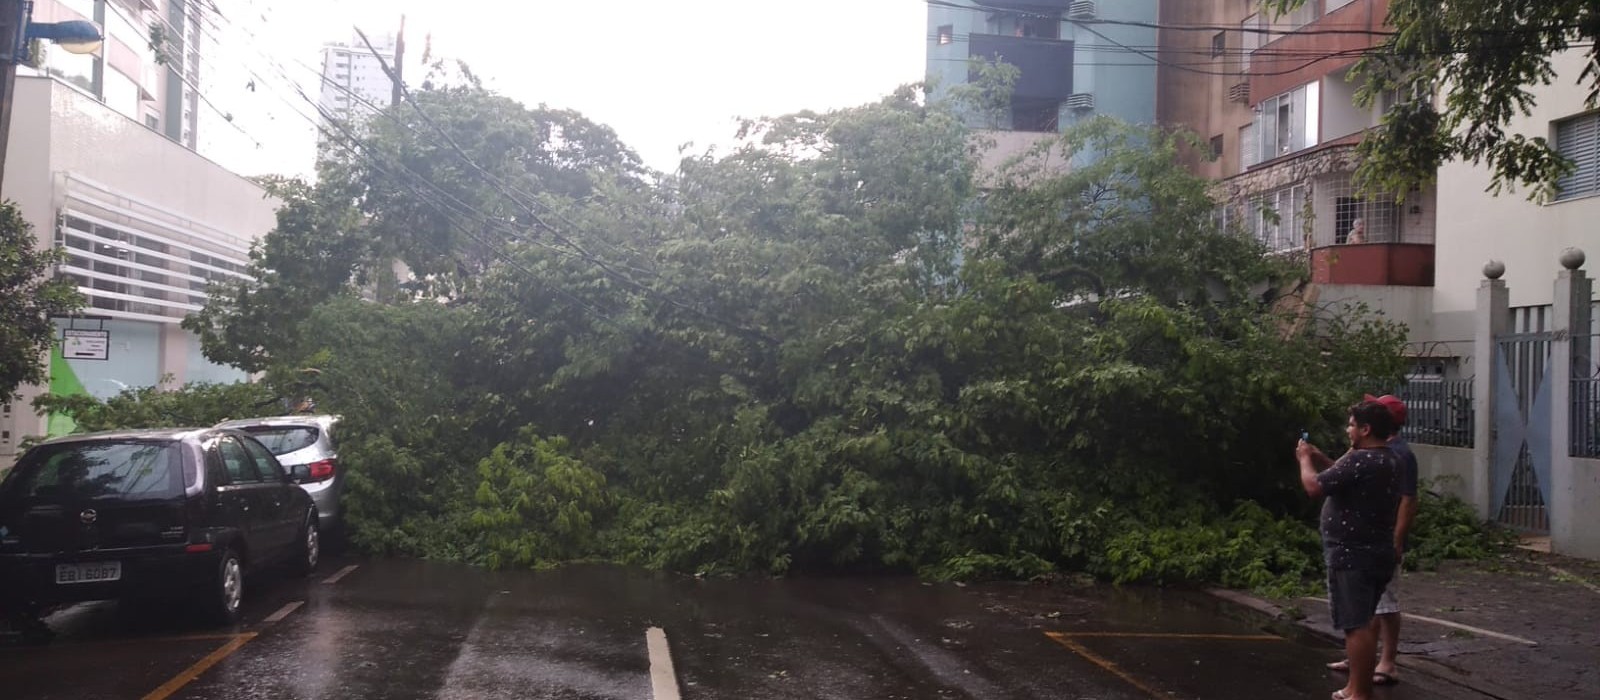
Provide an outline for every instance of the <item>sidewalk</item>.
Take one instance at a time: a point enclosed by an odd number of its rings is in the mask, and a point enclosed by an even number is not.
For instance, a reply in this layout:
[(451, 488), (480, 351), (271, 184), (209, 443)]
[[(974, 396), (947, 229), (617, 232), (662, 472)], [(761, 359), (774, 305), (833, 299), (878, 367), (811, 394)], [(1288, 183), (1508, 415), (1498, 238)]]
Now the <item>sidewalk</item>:
[[(1504, 700), (1593, 700), (1600, 697), (1600, 562), (1577, 560), (1526, 550), (1516, 550), (1496, 560), (1481, 562), (1447, 562), (1436, 572), (1407, 572), (1401, 579), (1400, 599), (1405, 616), (1401, 636), (1401, 680), (1408, 674), (1423, 673)], [(1332, 631), (1325, 601), (1314, 599), (1269, 601), (1236, 591), (1212, 590), (1213, 595), (1278, 618), (1294, 620), (1308, 630), (1342, 644), (1342, 636)]]

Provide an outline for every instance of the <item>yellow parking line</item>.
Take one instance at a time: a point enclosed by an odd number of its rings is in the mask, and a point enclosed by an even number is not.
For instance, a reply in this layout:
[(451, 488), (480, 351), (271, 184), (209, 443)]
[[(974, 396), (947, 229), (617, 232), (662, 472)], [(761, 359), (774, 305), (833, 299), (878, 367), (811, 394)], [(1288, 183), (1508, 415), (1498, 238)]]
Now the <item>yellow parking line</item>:
[(232, 636), (228, 642), (145, 696), (141, 700), (164, 700), (194, 680), (206, 671), (232, 654), (258, 635), (251, 632)]
[(1157, 633), (1115, 632), (1047, 632), (1047, 636), (1054, 638), (1127, 638), (1150, 639), (1194, 639), (1236, 641), (1282, 641), (1283, 637), (1267, 634), (1244, 635), (1224, 634)]
[(234, 639), (236, 635), (232, 633), (224, 634), (203, 634), (157, 637), (136, 637), (53, 644), (46, 647), (24, 646), (14, 646), (0, 647), (0, 653), (37, 652), (42, 649), (47, 650), (76, 649), (86, 647), (96, 647), (120, 645), (162, 643), (175, 643)]
[(1091, 663), (1114, 675), (1152, 697), (1164, 700), (1168, 696), (1124, 671), (1113, 662), (1095, 654), (1079, 643), (1064, 635), (1057, 633), (1046, 633), (1047, 636)]

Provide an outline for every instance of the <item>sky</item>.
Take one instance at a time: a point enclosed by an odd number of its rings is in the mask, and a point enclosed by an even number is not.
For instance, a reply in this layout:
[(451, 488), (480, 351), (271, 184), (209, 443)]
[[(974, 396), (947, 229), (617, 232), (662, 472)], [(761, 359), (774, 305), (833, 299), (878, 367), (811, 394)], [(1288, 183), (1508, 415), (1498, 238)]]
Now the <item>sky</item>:
[(874, 101), (899, 85), (923, 79), (927, 6), (920, 0), (812, 0), (790, 2), (751, 0), (614, 0), (604, 3), (570, 0), (234, 0), (221, 4), (223, 17), (207, 29), (201, 89), (211, 104), (201, 104), (200, 152), (241, 174), (310, 175), (315, 148), (314, 109), (294, 91), (297, 85), (316, 98), (323, 43), (351, 40), (355, 24), (372, 36), (395, 31), (405, 13), (409, 86), (421, 81), (413, 63), (431, 34), (433, 56), (464, 61), (494, 90), (527, 104), (573, 109), (611, 127), (655, 169), (675, 170), (681, 145), (693, 142), (697, 153), (709, 146), (731, 144), (740, 117), (774, 116), (799, 110), (839, 108)]

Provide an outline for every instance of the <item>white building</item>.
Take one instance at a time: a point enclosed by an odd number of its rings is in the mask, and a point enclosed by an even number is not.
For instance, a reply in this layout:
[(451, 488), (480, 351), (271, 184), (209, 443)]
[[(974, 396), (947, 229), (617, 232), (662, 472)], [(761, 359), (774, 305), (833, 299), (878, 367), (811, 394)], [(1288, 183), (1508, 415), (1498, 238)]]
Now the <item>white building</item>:
[(322, 82), (319, 101), (323, 112), (347, 123), (358, 122), (376, 112), (374, 106), (381, 108), (390, 104), (392, 97), (393, 83), (384, 71), (384, 65), (395, 66), (396, 43), (393, 34), (382, 37), (372, 37), (374, 50), (368, 48), (358, 35), (348, 43), (330, 43), (323, 48)]
[[(103, 341), (85, 358), (68, 358), (59, 347), (50, 356), (51, 387), (23, 387), (20, 401), (0, 407), (0, 468), (9, 465), (22, 438), (45, 433), (49, 421), (32, 413), (31, 399), (47, 390), (107, 397), (127, 388), (180, 385), (192, 381), (232, 382), (245, 378), (242, 372), (210, 363), (202, 356), (197, 339), (179, 327), (184, 316), (202, 307), (209, 281), (243, 276), (252, 242), (274, 228), (276, 204), (260, 187), (195, 153), (196, 78), (200, 65), (199, 5), (188, 0), (37, 0), (34, 21), (93, 20), (106, 27), (107, 41), (100, 55), (80, 57), (46, 49), (40, 67), (18, 69), (2, 197), (14, 201), (44, 247), (62, 246), (70, 256), (59, 272), (75, 280), (88, 301), (81, 318), (57, 320), (62, 330), (89, 331)], [(168, 41), (159, 58), (149, 40), (152, 25), (190, 38), (179, 47)]]

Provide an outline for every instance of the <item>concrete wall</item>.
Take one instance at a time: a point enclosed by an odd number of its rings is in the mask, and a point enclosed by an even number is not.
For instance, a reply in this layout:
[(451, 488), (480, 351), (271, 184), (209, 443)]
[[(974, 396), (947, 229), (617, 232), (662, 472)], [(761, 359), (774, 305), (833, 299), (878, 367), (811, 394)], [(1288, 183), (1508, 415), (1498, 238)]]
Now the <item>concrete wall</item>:
[(1335, 304), (1366, 304), (1372, 312), (1379, 314), (1385, 319), (1406, 324), (1413, 340), (1433, 338), (1432, 290), (1425, 287), (1379, 286), (1328, 284), (1318, 286), (1318, 303), (1324, 305)]
[(1468, 503), (1476, 503), (1479, 497), (1474, 491), (1476, 485), (1473, 475), (1474, 450), (1470, 449), (1434, 446), (1413, 443), (1412, 447), (1418, 461), (1419, 478), (1434, 482), (1432, 488), (1437, 492), (1459, 498)]
[[(1438, 180), (1438, 240), (1435, 308), (1443, 313), (1472, 310), (1483, 266), (1490, 258), (1504, 261), (1512, 307), (1548, 304), (1552, 301), (1552, 278), (1560, 268), (1557, 261), (1561, 251), (1574, 246), (1584, 249), (1594, 261), (1600, 254), (1600, 196), (1541, 205), (1526, 200), (1526, 190), (1494, 196), (1486, 192), (1491, 182), (1487, 168), (1457, 161), (1440, 168)], [(1573, 50), (1556, 58), (1558, 75), (1552, 86), (1529, 87), (1537, 103), (1532, 116), (1514, 118), (1507, 131), (1539, 137), (1553, 137), (1552, 121), (1590, 111), (1583, 104), (1588, 91), (1574, 84), (1583, 70), (1584, 50)]]
[(1592, 559), (1600, 559), (1600, 460), (1576, 458), (1572, 460), (1574, 472), (1572, 481), (1574, 512), (1583, 515), (1588, 522), (1588, 526), (1575, 528), (1571, 537), (1567, 539), (1560, 553)]

